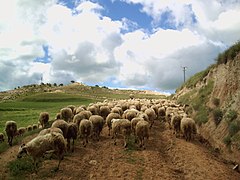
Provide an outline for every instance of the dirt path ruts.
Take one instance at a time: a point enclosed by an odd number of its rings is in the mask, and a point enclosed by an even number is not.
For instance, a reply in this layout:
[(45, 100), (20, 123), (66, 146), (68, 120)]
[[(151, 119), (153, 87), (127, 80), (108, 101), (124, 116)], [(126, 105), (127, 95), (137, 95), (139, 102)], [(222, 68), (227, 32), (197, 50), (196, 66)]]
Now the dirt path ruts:
[[(191, 142), (187, 142), (180, 138), (175, 138), (171, 131), (159, 122), (156, 122), (151, 130), (150, 137), (146, 145), (146, 150), (126, 150), (122, 147), (123, 143), (123, 140), (118, 140), (118, 144), (114, 147), (111, 137), (107, 136), (108, 132), (107, 127), (104, 128), (102, 133), (100, 142), (96, 142), (90, 141), (86, 148), (83, 148), (80, 140), (77, 140), (75, 151), (74, 153), (66, 155), (60, 166), (60, 170), (56, 173), (52, 173), (51, 171), (57, 164), (57, 160), (45, 160), (39, 170), (38, 174), (32, 174), (28, 176), (28, 179), (51, 179), (62, 180), (69, 179), (74, 180), (83, 179), (90, 179), (97, 180), (102, 179), (106, 180), (119, 179), (140, 179), (187, 180), (195, 179), (196, 180), (240, 180), (240, 174), (232, 170), (230, 165), (226, 164), (220, 159), (215, 156), (205, 147), (197, 141)], [(13, 160), (15, 158), (18, 147), (14, 146), (4, 153), (0, 155), (1, 159), (1, 164), (6, 164), (9, 160)], [(9, 172), (5, 169), (5, 174)]]

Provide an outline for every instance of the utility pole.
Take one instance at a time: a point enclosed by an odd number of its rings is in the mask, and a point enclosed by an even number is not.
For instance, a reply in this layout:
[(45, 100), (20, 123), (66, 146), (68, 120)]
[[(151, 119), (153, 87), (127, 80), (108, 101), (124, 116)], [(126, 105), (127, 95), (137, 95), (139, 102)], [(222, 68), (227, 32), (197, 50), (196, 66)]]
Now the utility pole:
[(184, 82), (185, 84), (185, 78), (186, 80), (185, 75), (187, 67), (185, 66), (181, 67), (183, 68)]
[(40, 78), (41, 83), (39, 84), (42, 84), (43, 80), (43, 74), (41, 74), (41, 80)]

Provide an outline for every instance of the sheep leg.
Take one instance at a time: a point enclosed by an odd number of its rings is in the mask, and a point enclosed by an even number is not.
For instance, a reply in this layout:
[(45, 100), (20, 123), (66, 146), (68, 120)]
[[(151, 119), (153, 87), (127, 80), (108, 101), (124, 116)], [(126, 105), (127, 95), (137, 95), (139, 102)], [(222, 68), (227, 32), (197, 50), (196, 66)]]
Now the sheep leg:
[(73, 138), (72, 145), (72, 152), (74, 152), (74, 140)]
[(69, 152), (70, 148), (70, 139), (67, 139), (67, 149)]

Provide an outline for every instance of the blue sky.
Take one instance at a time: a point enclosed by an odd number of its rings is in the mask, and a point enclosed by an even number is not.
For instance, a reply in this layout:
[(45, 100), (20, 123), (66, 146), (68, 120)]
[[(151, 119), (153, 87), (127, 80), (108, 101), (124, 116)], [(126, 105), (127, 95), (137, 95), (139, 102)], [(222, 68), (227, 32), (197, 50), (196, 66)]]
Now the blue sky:
[(240, 3), (236, 1), (216, 0), (209, 1), (205, 0), (199, 1), (185, 0), (181, 1), (167, 0), (162, 1), (150, 0), (69, 0), (44, 0), (40, 1), (34, 0), (10, 0), (0, 2), (0, 91), (6, 90), (31, 83), (39, 83), (42, 76), (45, 83), (59, 83), (68, 84), (72, 80), (91, 85), (98, 85), (116, 88), (146, 89), (155, 91), (172, 93), (183, 83), (183, 74), (182, 67), (187, 65), (186, 77), (187, 79), (194, 74), (204, 69), (213, 63), (217, 55), (240, 39), (240, 19), (235, 17), (240, 17)]

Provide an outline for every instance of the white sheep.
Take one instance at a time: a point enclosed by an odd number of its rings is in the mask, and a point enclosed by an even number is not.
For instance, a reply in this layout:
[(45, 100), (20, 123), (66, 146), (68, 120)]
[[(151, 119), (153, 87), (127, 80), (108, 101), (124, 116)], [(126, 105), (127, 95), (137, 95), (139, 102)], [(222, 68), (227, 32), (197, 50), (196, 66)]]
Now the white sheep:
[(39, 121), (43, 129), (44, 128), (45, 128), (48, 123), (49, 119), (49, 113), (47, 112), (41, 112), (39, 116)]
[(131, 122), (127, 119), (112, 119), (112, 129), (113, 133), (114, 145), (116, 145), (116, 139), (118, 135), (119, 134), (123, 135), (124, 139), (124, 147), (126, 148), (128, 144), (130, 135), (131, 133)]
[(45, 135), (39, 136), (36, 137), (29, 142), (20, 146), (19, 149), (17, 157), (20, 158), (25, 154), (32, 156), (34, 163), (34, 167), (36, 172), (37, 170), (37, 164), (41, 157), (48, 151), (54, 151), (54, 154), (56, 154), (59, 160), (56, 170), (58, 170), (61, 162), (66, 151), (66, 143), (62, 134), (53, 132)]
[(111, 112), (112, 113), (108, 114), (107, 118), (106, 116), (106, 121), (108, 128), (109, 131), (108, 136), (110, 136), (110, 132), (112, 128), (112, 119), (120, 119), (121, 118), (120, 114)]
[(139, 142), (139, 147), (141, 148), (142, 146), (144, 150), (145, 149), (145, 145), (144, 140), (146, 139), (144, 138), (149, 139), (149, 124), (148, 122), (144, 120), (140, 120), (136, 125), (136, 136)]
[(86, 119), (82, 119), (84, 120), (81, 120), (79, 128), (80, 136), (84, 137), (83, 138), (83, 146), (86, 147), (87, 142), (88, 144), (88, 139), (92, 133), (92, 122)]
[(11, 147), (12, 145), (13, 137), (17, 135), (17, 123), (14, 121), (7, 121), (5, 125), (5, 130), (8, 138), (8, 142)]
[(56, 127), (49, 127), (51, 128), (44, 129), (39, 132), (38, 136), (46, 135), (47, 134), (53, 132), (59, 133), (63, 135), (63, 133), (61, 129)]

